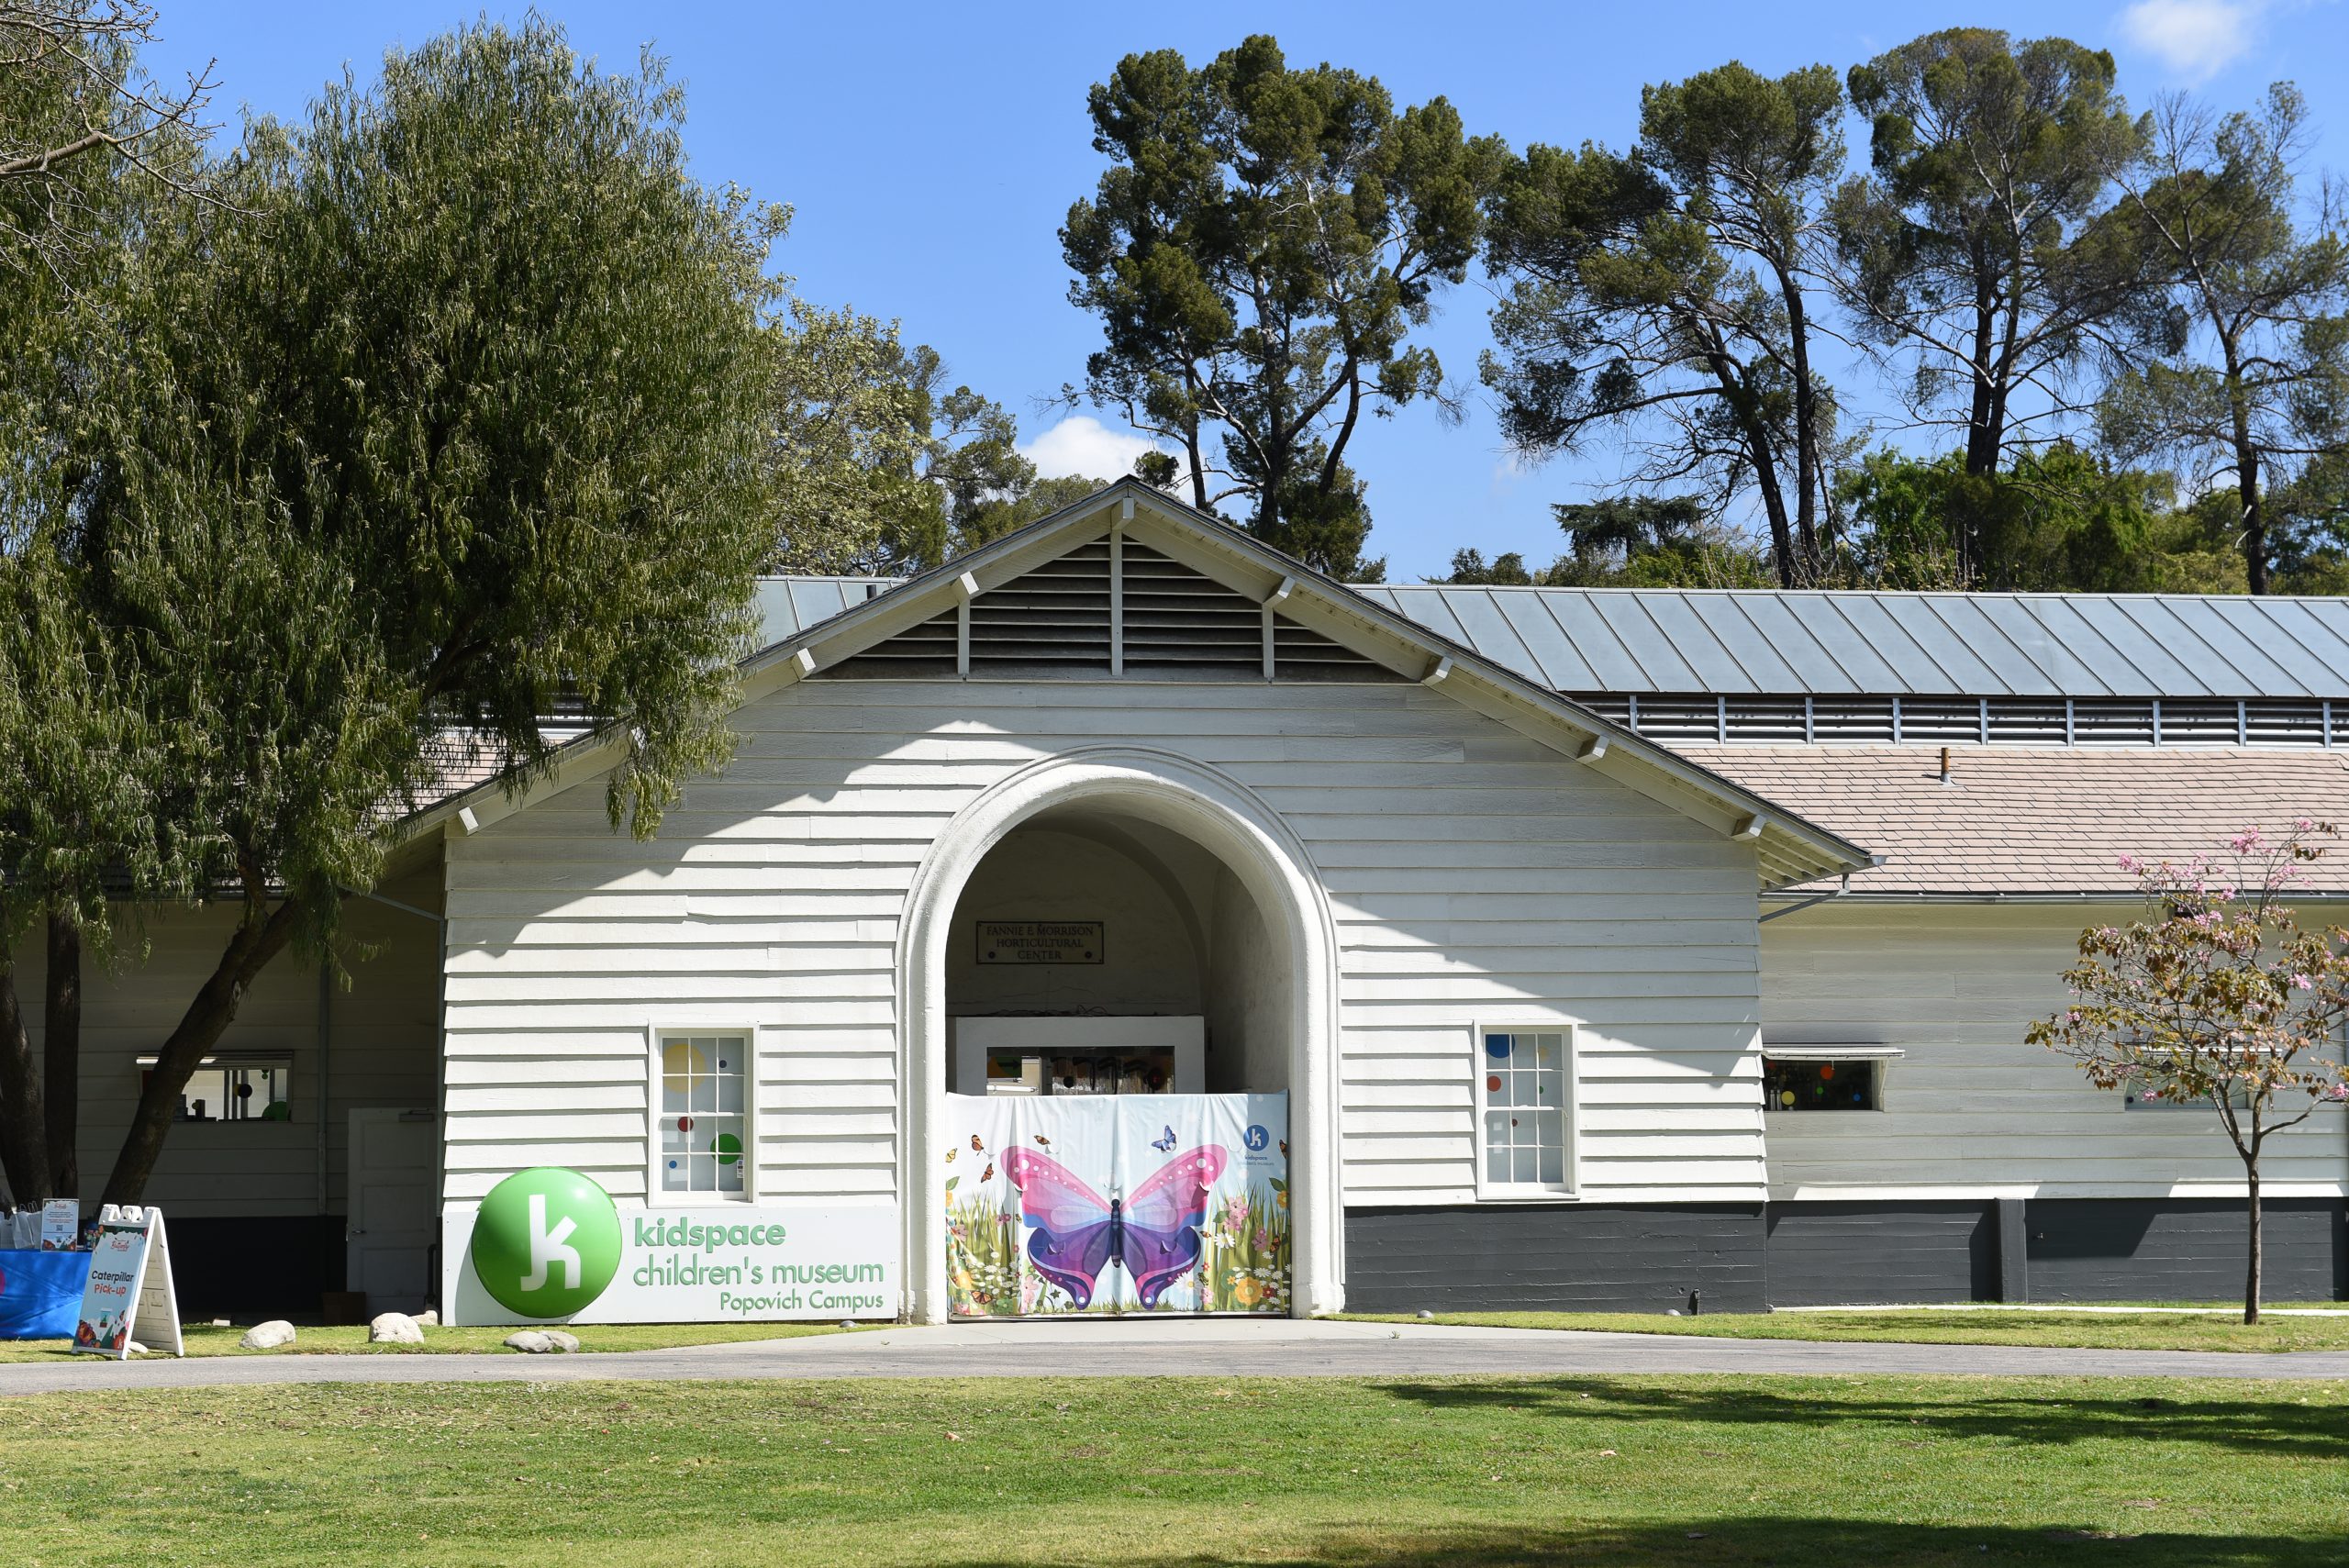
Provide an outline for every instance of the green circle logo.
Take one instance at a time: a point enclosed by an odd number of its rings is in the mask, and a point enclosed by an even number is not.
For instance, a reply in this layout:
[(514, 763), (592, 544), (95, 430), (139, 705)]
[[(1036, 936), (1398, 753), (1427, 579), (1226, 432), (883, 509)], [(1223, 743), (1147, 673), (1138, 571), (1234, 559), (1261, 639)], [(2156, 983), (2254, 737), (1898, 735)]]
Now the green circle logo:
[(475, 1273), (493, 1298), (517, 1314), (538, 1318), (566, 1318), (584, 1308), (602, 1294), (618, 1271), (623, 1240), (619, 1218), (610, 1196), (588, 1176), (567, 1169), (539, 1166), (505, 1178), (484, 1198), (477, 1214), (469, 1251)]

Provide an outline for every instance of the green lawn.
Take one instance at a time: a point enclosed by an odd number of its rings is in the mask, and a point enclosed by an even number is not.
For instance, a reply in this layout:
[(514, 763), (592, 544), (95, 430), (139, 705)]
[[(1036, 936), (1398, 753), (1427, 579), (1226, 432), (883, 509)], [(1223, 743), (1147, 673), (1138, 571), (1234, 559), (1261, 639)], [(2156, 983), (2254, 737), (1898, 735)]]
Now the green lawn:
[[(2349, 1350), (2349, 1317), (2266, 1317), (2257, 1326), (2246, 1326), (2236, 1317), (2152, 1313), (2104, 1314), (1988, 1310), (1975, 1312), (1911, 1309), (1858, 1312), (1716, 1314), (1685, 1317), (1636, 1314), (1538, 1312), (1438, 1313), (1436, 1323), (1541, 1329), (1565, 1329), (1760, 1339), (2035, 1345), (2112, 1349), (2276, 1351)], [(1419, 1322), (1410, 1316), (1347, 1315), (1364, 1321)]]
[[(366, 1326), (299, 1327), (295, 1343), (273, 1351), (245, 1351), (237, 1344), (249, 1324), (228, 1328), (189, 1325), (183, 1331), (187, 1356), (332, 1354), (523, 1353), (506, 1350), (501, 1342), (517, 1330), (513, 1328), (425, 1328), (425, 1345), (369, 1344)], [(581, 1340), (581, 1351), (618, 1351), (843, 1332), (831, 1323), (736, 1323), (578, 1326), (566, 1329)], [(0, 1362), (41, 1360), (71, 1354), (69, 1340), (0, 1341)]]
[(2021, 1562), (2125, 1565), (2339, 1565), (2349, 1531), (2349, 1384), (1787, 1378), (1578, 1378), (1403, 1381), (1137, 1379), (918, 1382), (284, 1386), (0, 1399), (0, 1562), (32, 1568), (114, 1563), (372, 1564), (563, 1568), (750, 1563), (1010, 1565), (1112, 1562), (1171, 1568), (1234, 1562), (1399, 1568), (1405, 1564), (1941, 1565)]

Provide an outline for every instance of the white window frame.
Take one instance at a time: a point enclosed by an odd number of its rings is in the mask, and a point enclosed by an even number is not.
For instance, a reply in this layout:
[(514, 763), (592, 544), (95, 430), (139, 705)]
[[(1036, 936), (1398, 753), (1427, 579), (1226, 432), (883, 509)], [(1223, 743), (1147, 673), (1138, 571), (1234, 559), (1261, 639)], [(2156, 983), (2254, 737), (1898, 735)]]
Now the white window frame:
[[(1906, 1057), (1904, 1048), (1878, 1043), (1803, 1042), (1764, 1043), (1758, 1051), (1762, 1061), (1864, 1062), (1870, 1067), (1873, 1105), (1855, 1114), (1862, 1116), (1885, 1114), (1889, 1108), (1888, 1091), (1891, 1064)], [(1765, 1075), (1762, 1104), (1766, 1117), (1814, 1116), (1826, 1113), (1807, 1112), (1773, 1105), (1768, 1098)], [(1851, 1117), (1850, 1110), (1831, 1114)]]
[[(758, 1068), (761, 1058), (759, 1025), (737, 1021), (729, 1023), (654, 1023), (647, 1026), (645, 1056), (645, 1201), (648, 1207), (684, 1207), (755, 1203), (760, 1197), (762, 1173), (757, 1119), (759, 1115)], [(740, 1036), (745, 1042), (742, 1124), (743, 1191), (740, 1194), (665, 1191), (661, 1181), (661, 1086), (663, 1044), (666, 1040), (698, 1036)]]
[[(1578, 1200), (1581, 1194), (1578, 1165), (1580, 1120), (1579, 1112), (1578, 1027), (1569, 1020), (1555, 1016), (1537, 1018), (1494, 1018), (1472, 1023), (1469, 1032), (1469, 1083), (1476, 1201), (1554, 1203)], [(1485, 1036), (1488, 1033), (1523, 1035), (1556, 1033), (1563, 1038), (1561, 1071), (1563, 1091), (1564, 1179), (1560, 1184), (1495, 1182), (1487, 1178)]]

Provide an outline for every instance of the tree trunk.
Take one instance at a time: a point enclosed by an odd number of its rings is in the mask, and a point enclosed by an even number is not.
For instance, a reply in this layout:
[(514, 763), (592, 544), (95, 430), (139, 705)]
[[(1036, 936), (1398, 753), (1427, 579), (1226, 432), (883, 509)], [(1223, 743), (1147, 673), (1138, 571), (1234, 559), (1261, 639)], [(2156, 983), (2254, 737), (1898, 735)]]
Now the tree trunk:
[(2245, 1288), (2244, 1321), (2247, 1325), (2259, 1323), (2260, 1318), (2262, 1268), (2262, 1217), (2259, 1177), (2255, 1160), (2246, 1156), (2247, 1188), (2248, 1258)]
[(1789, 351), (1795, 374), (1796, 435), (1798, 495), (1794, 538), (1802, 555), (1798, 573), (1800, 587), (1816, 585), (1823, 556), (1819, 534), (1825, 482), (1821, 444), (1819, 439), (1820, 408), (1809, 365), (1807, 312), (1801, 284), (1789, 267), (1779, 266), (1776, 272), (1788, 314)]
[[(1992, 361), (1997, 337), (1997, 296), (1986, 291), (1976, 294), (1974, 357), (1970, 366), (1970, 395), (1965, 470), (1969, 476), (1987, 477), (1996, 473), (2002, 436), (1994, 402)], [(1985, 264), (1977, 254), (1976, 261), (1977, 268)]]
[(180, 1106), (181, 1095), (195, 1070), (233, 1020), (243, 995), (262, 969), (288, 944), (302, 915), (298, 901), (288, 898), (263, 919), (248, 918), (238, 926), (216, 967), (159, 1051), (100, 1201), (118, 1205), (139, 1203)]
[(16, 1205), (39, 1205), (50, 1195), (42, 1095), (19, 1000), (13, 958), (4, 937), (0, 939), (0, 1169), (4, 1169)]
[(82, 1006), (82, 941), (79, 928), (65, 911), (52, 908), (49, 917), (44, 1014), (43, 1086), (50, 1187), (55, 1196), (79, 1196), (77, 1146), (79, 1055)]
[(2245, 559), (2249, 593), (2263, 595), (2269, 591), (2268, 551), (2259, 486), (2259, 451), (2250, 430), (2249, 413), (2235, 343), (2231, 339), (2224, 340), (2242, 530), (2242, 549)]
[(2243, 517), (2243, 547), (2246, 562), (2249, 593), (2256, 595), (2269, 593), (2268, 553), (2255, 457), (2243, 466), (2238, 488)]
[(1753, 473), (1755, 487), (1764, 504), (1781, 588), (1793, 589), (1807, 586), (1783, 491), (1781, 473), (1770, 430), (1759, 413), (1742, 369), (1715, 332), (1707, 342), (1706, 363), (1738, 428)]

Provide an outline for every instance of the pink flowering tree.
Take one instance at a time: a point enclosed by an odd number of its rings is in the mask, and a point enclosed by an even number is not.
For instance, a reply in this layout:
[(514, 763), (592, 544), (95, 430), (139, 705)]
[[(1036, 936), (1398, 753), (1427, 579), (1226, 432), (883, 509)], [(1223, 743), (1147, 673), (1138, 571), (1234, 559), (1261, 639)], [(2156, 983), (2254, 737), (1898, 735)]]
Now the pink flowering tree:
[(2281, 841), (2251, 828), (2228, 840), (2229, 855), (2196, 856), (2184, 867), (2122, 857), (2121, 868), (2136, 876), (2148, 906), (2147, 917), (2125, 927), (2091, 927), (2078, 940), (2079, 963), (2065, 973), (2076, 999), (2067, 1009), (2029, 1026), (2028, 1038), (2074, 1059), (2093, 1084), (2165, 1101), (2204, 1101), (2213, 1106), (2245, 1168), (2249, 1244), (2244, 1321), (2259, 1321), (2262, 1269), (2260, 1161), (2269, 1138), (2349, 1097), (2343, 1076), (2341, 1031), (2349, 1016), (2349, 931), (2303, 931), (2286, 900), (2306, 883), (2306, 867), (2325, 852), (2316, 840), (2337, 836), (2333, 826), (2302, 818)]

